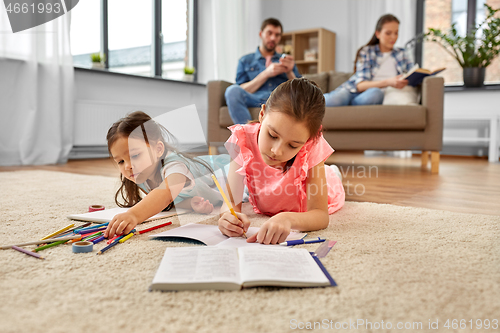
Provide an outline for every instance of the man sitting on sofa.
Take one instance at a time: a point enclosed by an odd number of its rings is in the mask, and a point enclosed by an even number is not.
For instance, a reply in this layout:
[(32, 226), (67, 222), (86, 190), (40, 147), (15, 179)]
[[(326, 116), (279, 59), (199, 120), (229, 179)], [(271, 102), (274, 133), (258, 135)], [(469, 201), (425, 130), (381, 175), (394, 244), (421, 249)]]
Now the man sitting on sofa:
[(225, 97), (229, 112), (234, 124), (244, 124), (253, 119), (248, 109), (250, 107), (259, 107), (266, 102), (271, 93), (277, 86), (286, 81), (300, 76), (292, 56), (287, 55), (284, 57), (275, 50), (280, 41), (282, 32), (282, 26), (279, 20), (273, 18), (269, 18), (263, 21), (259, 35), (261, 42), (255, 53), (248, 54), (239, 59), (236, 78), (236, 83), (225, 90)]

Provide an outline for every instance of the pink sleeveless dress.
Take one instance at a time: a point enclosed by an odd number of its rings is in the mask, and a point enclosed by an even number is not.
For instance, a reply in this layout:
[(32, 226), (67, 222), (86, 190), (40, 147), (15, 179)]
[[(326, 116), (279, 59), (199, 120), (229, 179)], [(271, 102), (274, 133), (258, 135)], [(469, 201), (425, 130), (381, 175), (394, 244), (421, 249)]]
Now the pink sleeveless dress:
[[(255, 212), (272, 216), (281, 212), (307, 212), (307, 202), (306, 181), (308, 170), (327, 159), (334, 151), (322, 135), (316, 140), (308, 140), (296, 156), (292, 166), (287, 172), (268, 166), (264, 161), (258, 148), (257, 140), (260, 127), (260, 122), (246, 125), (236, 125), (229, 127), (232, 133), (225, 146), (231, 157), (241, 167), (236, 171), (245, 177), (245, 184), (249, 191), (249, 200), (253, 207)], [(332, 214), (343, 206), (345, 201), (345, 193), (340, 179), (330, 167), (325, 166), (325, 170), (328, 187), (328, 213)], [(311, 195), (315, 194), (311, 190)]]

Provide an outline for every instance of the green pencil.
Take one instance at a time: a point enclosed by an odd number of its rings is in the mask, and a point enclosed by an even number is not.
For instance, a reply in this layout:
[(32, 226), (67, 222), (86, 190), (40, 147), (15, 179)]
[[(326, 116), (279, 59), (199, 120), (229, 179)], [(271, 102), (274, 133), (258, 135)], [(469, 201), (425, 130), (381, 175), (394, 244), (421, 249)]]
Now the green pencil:
[(69, 240), (61, 240), (63, 241), (59, 241), (48, 244), (37, 248), (33, 250), (33, 252), (37, 252), (54, 246), (62, 244), (67, 242)]

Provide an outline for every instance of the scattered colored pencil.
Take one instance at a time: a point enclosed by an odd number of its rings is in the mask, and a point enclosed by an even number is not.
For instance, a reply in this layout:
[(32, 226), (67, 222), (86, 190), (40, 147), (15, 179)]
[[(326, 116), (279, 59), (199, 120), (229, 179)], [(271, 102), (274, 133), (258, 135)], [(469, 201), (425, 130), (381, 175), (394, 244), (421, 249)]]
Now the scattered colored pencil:
[(69, 240), (62, 240), (55, 242), (39, 247), (36, 248), (32, 251), (36, 252), (52, 247), (62, 244), (68, 241)]
[(123, 243), (127, 240), (131, 238), (134, 234), (135, 233), (130, 233), (118, 241), (121, 243)]
[(116, 241), (114, 242), (102, 249), (98, 252), (97, 251), (97, 255), (99, 255), (110, 249), (112, 247), (118, 244), (120, 242)]
[(83, 230), (90, 229), (99, 228), (105, 226), (106, 226), (110, 223), (109, 222), (105, 223), (96, 225), (91, 225), (93, 226), (88, 227), (88, 225), (93, 224), (91, 223), (87, 224), (87, 226), (82, 228), (79, 230)]
[(31, 256), (41, 259), (46, 259), (40, 255), (40, 254), (32, 252), (28, 250), (21, 248), (17, 246), (13, 245), (11, 248), (20, 252), (22, 252)]
[(105, 238), (102, 234), (101, 236), (95, 239), (91, 240), (93, 244), (99, 243), (100, 242), (104, 240)]
[(173, 222), (169, 222), (159, 225), (143, 230), (141, 230), (134, 233), (136, 234), (142, 234), (159, 228), (173, 224), (171, 223)]
[(35, 245), (44, 243), (48, 243), (60, 241), (65, 240), (74, 240), (76, 239), (81, 240), (81, 235), (76, 235), (72, 236), (68, 236), (59, 238), (54, 238), (42, 240), (32, 241), (31, 242), (19, 243), (8, 245), (0, 246), (0, 249), (5, 250), (5, 249), (9, 249), (13, 246), (18, 246), (18, 247), (22, 246), (31, 245)]
[(107, 244), (110, 244), (115, 240), (120, 237), (122, 236), (117, 235), (111, 239), (110, 238), (107, 242)]
[(75, 233), (80, 234), (84, 234), (91, 233), (99, 231), (104, 230), (108, 227), (104, 226), (102, 227), (95, 228), (91, 229), (77, 230), (76, 229)]
[(82, 240), (90, 240), (98, 237), (104, 233), (101, 231), (99, 232), (97, 232), (90, 235), (86, 237), (81, 236), (83, 237)]
[(51, 238), (52, 238), (57, 235), (62, 233), (71, 228), (74, 227), (74, 224), (71, 224), (61, 229), (46, 236), (41, 239), (41, 240), (45, 240)]

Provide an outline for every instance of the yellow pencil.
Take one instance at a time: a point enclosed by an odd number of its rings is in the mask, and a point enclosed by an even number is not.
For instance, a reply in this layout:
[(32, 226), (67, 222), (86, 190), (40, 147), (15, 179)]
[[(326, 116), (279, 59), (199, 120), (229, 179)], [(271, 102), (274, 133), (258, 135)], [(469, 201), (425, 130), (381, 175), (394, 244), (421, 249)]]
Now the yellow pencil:
[(45, 240), (46, 239), (51, 238), (75, 226), (73, 225), (75, 224), (71, 224), (57, 231), (42, 238), (41, 239), (41, 240)]
[(124, 242), (133, 236), (135, 234), (132, 232), (130, 233), (126, 236), (119, 240), (119, 243), (123, 243)]
[[(237, 218), (239, 221), (239, 219), (234, 210), (232, 206), (230, 201), (229, 201), (215, 176), (215, 175), (212, 174), (212, 178), (214, 181), (222, 196), (224, 201), (230, 210), (231, 214)], [(247, 238), (246, 234), (243, 230), (243, 235)]]

